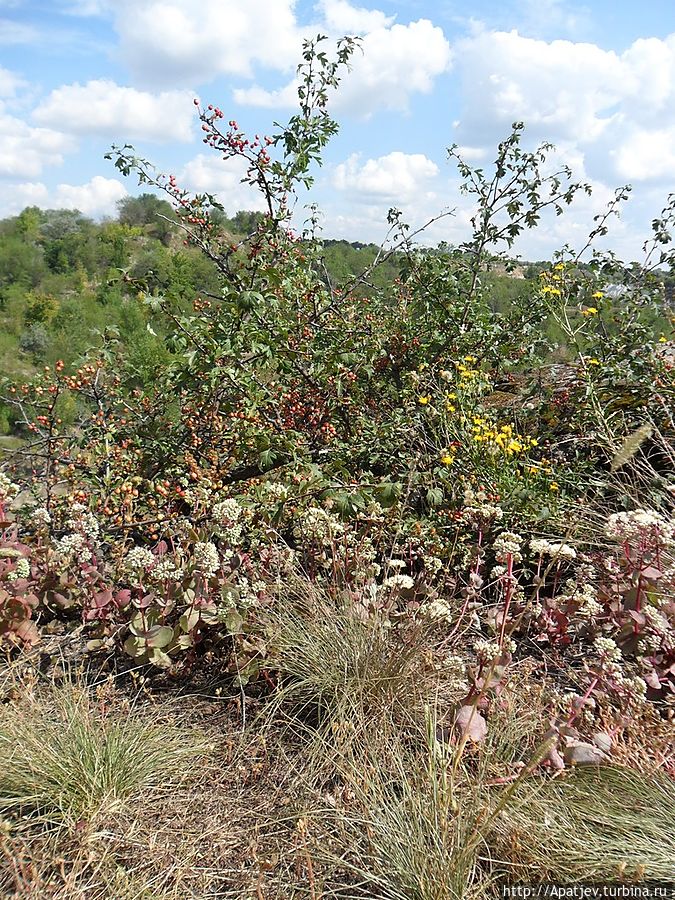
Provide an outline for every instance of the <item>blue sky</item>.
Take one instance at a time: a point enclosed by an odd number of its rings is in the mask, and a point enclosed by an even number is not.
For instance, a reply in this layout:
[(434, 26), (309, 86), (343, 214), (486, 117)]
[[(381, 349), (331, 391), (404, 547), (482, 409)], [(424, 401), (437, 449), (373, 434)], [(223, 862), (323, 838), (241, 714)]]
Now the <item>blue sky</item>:
[(303, 38), (321, 31), (334, 38), (346, 33), (360, 34), (363, 47), (333, 106), (342, 130), (330, 147), (311, 198), (324, 210), (324, 236), (379, 241), (386, 232), (386, 212), (395, 204), (415, 226), (446, 208), (456, 212), (431, 229), (428, 240), (462, 241), (472, 211), (447, 160), (447, 146), (457, 142), (472, 163), (488, 166), (498, 143), (514, 120), (525, 120), (529, 144), (549, 140), (557, 146), (555, 162), (569, 164), (579, 179), (593, 183), (593, 196), (579, 200), (566, 216), (525, 237), (517, 249), (528, 258), (542, 258), (565, 243), (580, 244), (617, 186), (631, 182), (634, 195), (608, 240), (625, 258), (637, 258), (651, 222), (675, 187), (675, 7), (671, 0), (626, 4), (596, 0), (582, 4), (552, 0), (378, 0), (101, 0), (0, 0), (0, 215), (11, 215), (28, 205), (76, 207), (95, 217), (114, 213), (116, 200), (138, 190), (133, 181), (122, 179), (103, 155), (112, 143), (128, 142), (187, 187), (217, 193), (228, 211), (255, 207), (259, 200), (238, 182), (242, 171), (203, 150), (192, 97), (216, 104), (251, 132), (269, 133), (272, 122), (291, 115), (295, 88), (293, 80)]

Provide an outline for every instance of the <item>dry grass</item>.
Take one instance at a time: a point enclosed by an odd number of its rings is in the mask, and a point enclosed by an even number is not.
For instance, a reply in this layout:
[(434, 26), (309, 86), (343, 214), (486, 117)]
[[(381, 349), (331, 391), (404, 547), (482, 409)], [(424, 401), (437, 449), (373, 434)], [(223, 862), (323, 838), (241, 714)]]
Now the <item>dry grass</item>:
[(161, 728), (149, 721), (136, 718), (130, 713), (125, 716), (108, 715), (103, 704), (97, 707), (87, 689), (68, 682), (63, 685), (24, 695), (0, 709), (0, 813), (10, 818), (31, 816), (45, 824), (72, 827), (83, 821), (88, 823), (123, 806), (126, 800), (139, 791), (152, 791), (162, 779), (176, 777), (200, 748), (187, 743), (180, 730)]
[(505, 868), (521, 879), (566, 882), (636, 880), (671, 882), (675, 877), (675, 783), (663, 774), (642, 775), (630, 769), (608, 766), (581, 768), (539, 785), (525, 785), (495, 822), (495, 831), (503, 839), (498, 843), (504, 855)]
[[(667, 754), (668, 732), (645, 764), (647, 775), (616, 767), (577, 771), (553, 779), (531, 765), (546, 727), (547, 688), (531, 666), (520, 663), (489, 710), (486, 742), (459, 750), (447, 727), (453, 698), (440, 673), (423, 665), (425, 636), (403, 643), (377, 622), (361, 623), (315, 590), (311, 595), (295, 593), (275, 619), (273, 644), (281, 674), (279, 691), (263, 703), (250, 700), (244, 731), (240, 697), (175, 696), (160, 703), (152, 693), (135, 690), (135, 700), (111, 682), (94, 691), (69, 682), (43, 685), (17, 668), (0, 712), (0, 792), (6, 825), (0, 836), (0, 895), (19, 900), (216, 900), (330, 900), (458, 900), (496, 897), (501, 882), (545, 879), (567, 882), (639, 877), (673, 879), (675, 788), (661, 769)], [(628, 764), (640, 745), (641, 727), (627, 724), (617, 759)]]

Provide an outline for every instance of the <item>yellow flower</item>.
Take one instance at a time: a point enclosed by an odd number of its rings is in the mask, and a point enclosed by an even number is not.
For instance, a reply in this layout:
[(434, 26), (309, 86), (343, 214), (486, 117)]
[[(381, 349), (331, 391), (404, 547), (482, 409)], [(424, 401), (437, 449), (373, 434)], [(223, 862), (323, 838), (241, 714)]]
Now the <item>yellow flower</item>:
[(453, 464), (455, 460), (455, 456), (448, 454), (442, 456), (440, 460), (443, 465), (449, 466)]
[(553, 481), (554, 482), (551, 482), (549, 486), (549, 490), (554, 492), (559, 490), (559, 485), (557, 482)]
[(561, 292), (559, 288), (552, 287), (549, 285), (547, 285), (542, 288), (542, 294), (549, 294), (553, 295), (560, 296)]
[(605, 296), (604, 295), (602, 291), (597, 291), (592, 294), (592, 298), (595, 299), (601, 299)]
[(582, 315), (586, 316), (585, 317), (597, 315), (599, 310), (595, 307), (589, 307), (582, 310)]
[(560, 262), (554, 266), (554, 270), (558, 271), (562, 271), (564, 269), (565, 265), (564, 263)]
[(658, 342), (661, 343), (667, 343), (667, 337), (666, 339), (665, 335), (661, 334), (658, 339)]
[(600, 361), (596, 358), (589, 358), (587, 361), (588, 365), (598, 366), (600, 365)]
[(418, 403), (422, 405), (427, 405), (430, 401), (430, 396), (426, 395), (425, 395), (417, 397)]

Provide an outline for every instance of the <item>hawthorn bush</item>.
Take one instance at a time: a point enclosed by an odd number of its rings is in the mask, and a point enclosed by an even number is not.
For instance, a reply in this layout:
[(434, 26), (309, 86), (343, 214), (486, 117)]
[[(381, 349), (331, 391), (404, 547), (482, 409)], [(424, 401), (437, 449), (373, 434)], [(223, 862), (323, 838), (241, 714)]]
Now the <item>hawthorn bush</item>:
[[(566, 167), (549, 175), (550, 144), (526, 151), (520, 122), (499, 146), (492, 172), (470, 168), (452, 147), (450, 153), (476, 206), (471, 235), (458, 247), (421, 248), (397, 209), (389, 211), (389, 235), (378, 260), (363, 273), (335, 284), (327, 274), (313, 209), (302, 234), (290, 227), (296, 203), (336, 126), (327, 103), (353, 50), (353, 40), (342, 40), (331, 58), (320, 39), (306, 44), (300, 73), (299, 111), (274, 135), (249, 137), (217, 107), (198, 107), (205, 143), (223, 158), (245, 160), (248, 182), (260, 190), (266, 209), (245, 238), (234, 243), (215, 197), (189, 194), (126, 146), (110, 151), (119, 171), (167, 194), (186, 243), (200, 249), (219, 269), (220, 290), (195, 297), (189, 312), (141, 279), (133, 283), (149, 327), (167, 336), (156, 382), (147, 388), (130, 388), (119, 375), (115, 344), (108, 340), (71, 372), (60, 361), (29, 383), (11, 386), (4, 400), (24, 424), (27, 441), (0, 482), (0, 634), (13, 645), (33, 644), (60, 623), (84, 623), (88, 648), (177, 673), (216, 658), (242, 682), (269, 677), (276, 663), (269, 616), (286, 584), (300, 572), (359, 621), (384, 623), (394, 643), (422, 633), (433, 653), (452, 653), (460, 687), (456, 722), (465, 740), (480, 740), (491, 706), (516, 662), (528, 658), (561, 673), (552, 690), (547, 762), (557, 768), (584, 752), (607, 753), (607, 747), (580, 742), (577, 728), (608, 705), (626, 716), (648, 700), (671, 716), (675, 683), (672, 362), (660, 274), (675, 262), (671, 236), (675, 199), (654, 222), (643, 264), (628, 266), (592, 248), (627, 195), (626, 188), (596, 221), (584, 250), (561, 249), (528, 294), (496, 313), (484, 275), (525, 229), (536, 227), (547, 214), (561, 215), (583, 186)], [(375, 288), (371, 273), (381, 260), (396, 261), (401, 274), (390, 289)]]

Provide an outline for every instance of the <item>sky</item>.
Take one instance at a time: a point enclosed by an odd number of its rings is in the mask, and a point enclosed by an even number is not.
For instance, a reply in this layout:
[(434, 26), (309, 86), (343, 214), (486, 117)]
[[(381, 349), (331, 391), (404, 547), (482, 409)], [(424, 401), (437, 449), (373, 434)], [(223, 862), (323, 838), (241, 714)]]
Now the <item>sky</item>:
[(241, 169), (204, 146), (193, 100), (216, 105), (248, 131), (269, 134), (295, 111), (295, 72), (304, 39), (323, 33), (333, 41), (345, 34), (360, 35), (361, 42), (331, 107), (341, 131), (327, 149), (312, 192), (300, 200), (320, 205), (324, 237), (379, 242), (387, 235), (387, 210), (395, 205), (414, 228), (445, 210), (451, 213), (432, 226), (424, 240), (457, 243), (469, 238), (470, 199), (459, 191), (460, 181), (446, 149), (456, 143), (468, 163), (488, 169), (498, 146), (516, 119), (526, 123), (524, 143), (529, 149), (546, 140), (556, 146), (549, 165), (569, 164), (576, 178), (594, 186), (592, 196), (578, 199), (564, 217), (545, 221), (539, 230), (525, 235), (514, 250), (527, 259), (543, 259), (565, 244), (579, 247), (619, 185), (632, 184), (631, 198), (606, 240), (623, 259), (638, 259), (652, 221), (675, 189), (675, 3), (671, 0), (565, 2), (555, 0), (273, 0), (0, 0), (0, 216), (14, 215), (27, 206), (76, 208), (95, 219), (114, 214), (120, 198), (140, 191), (133, 179), (124, 179), (104, 156), (112, 144), (129, 144), (188, 189), (216, 193), (228, 213), (261, 207), (261, 199), (240, 183)]

